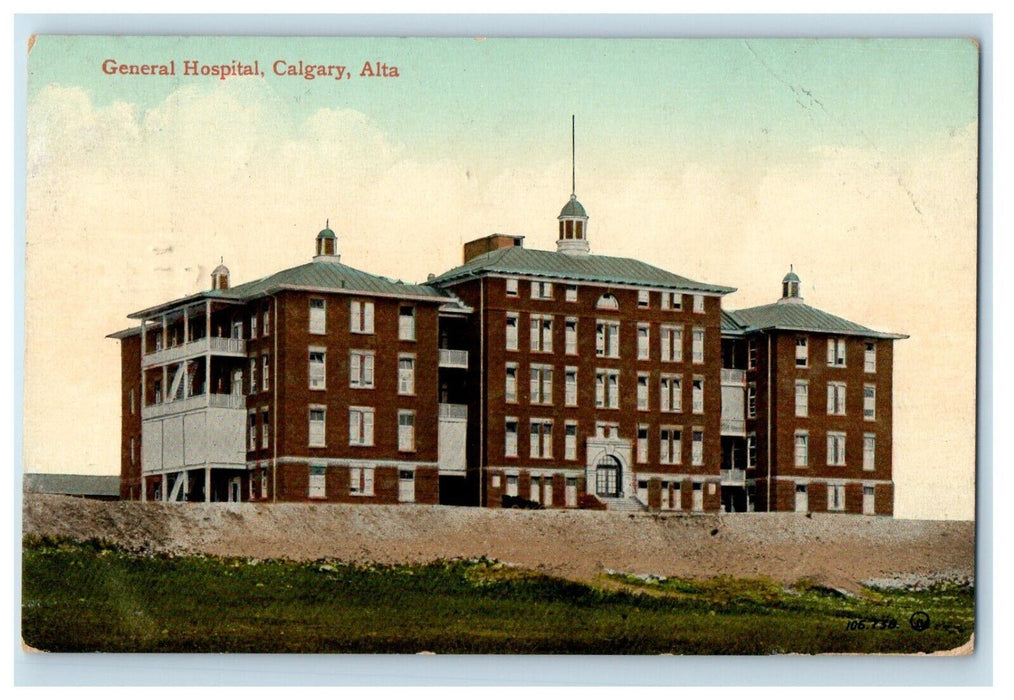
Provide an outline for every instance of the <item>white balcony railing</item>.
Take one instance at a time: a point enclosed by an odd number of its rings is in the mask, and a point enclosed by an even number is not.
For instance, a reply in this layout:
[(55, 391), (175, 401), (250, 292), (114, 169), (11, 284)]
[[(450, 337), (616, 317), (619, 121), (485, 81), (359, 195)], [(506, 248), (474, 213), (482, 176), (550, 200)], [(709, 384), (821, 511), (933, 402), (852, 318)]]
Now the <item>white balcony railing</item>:
[(213, 353), (240, 356), (246, 356), (246, 341), (238, 338), (205, 337), (197, 340), (172, 347), (149, 351), (142, 359), (142, 366), (146, 367), (150, 366), (175, 362), (205, 354), (209, 351)]
[(459, 404), (450, 404), (440, 403), (439, 408), (438, 419), (467, 420), (467, 405)]
[(744, 485), (746, 480), (746, 473), (744, 469), (721, 469), (721, 483), (724, 485)]
[(455, 368), (468, 369), (468, 351), (464, 350), (439, 349), (439, 357), (438, 359), (439, 367), (448, 368)]
[(721, 418), (721, 435), (738, 436), (745, 436), (746, 432), (745, 419), (727, 418)]
[(142, 418), (147, 420), (209, 407), (217, 408), (246, 409), (246, 399), (245, 395), (227, 394), (212, 394), (208, 396), (201, 394), (183, 399), (145, 406), (142, 410)]
[(721, 383), (724, 384), (745, 385), (745, 370), (739, 369), (733, 369), (721, 368)]

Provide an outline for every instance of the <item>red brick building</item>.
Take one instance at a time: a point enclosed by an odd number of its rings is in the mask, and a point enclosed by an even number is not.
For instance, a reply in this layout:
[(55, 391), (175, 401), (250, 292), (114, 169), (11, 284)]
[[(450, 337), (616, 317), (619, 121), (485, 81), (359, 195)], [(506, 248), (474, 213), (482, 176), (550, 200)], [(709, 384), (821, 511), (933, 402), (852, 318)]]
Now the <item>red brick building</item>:
[(734, 477), (724, 481), (723, 501), (727, 510), (840, 512), (893, 515), (894, 487), (892, 476), (892, 405), (893, 341), (908, 336), (879, 332), (806, 305), (799, 294), (800, 278), (791, 270), (782, 281), (782, 296), (776, 303), (726, 313), (723, 325), (723, 473)]
[(804, 305), (794, 272), (785, 278), (782, 298), (775, 304), (733, 312), (722, 311), (722, 297), (735, 289), (688, 279), (637, 260), (591, 254), (586, 211), (573, 195), (559, 215), (556, 251), (526, 249), (522, 237), (497, 234), (465, 243), (463, 264), (418, 286), (371, 275), (341, 263), (335, 234), (327, 227), (318, 234), (313, 261), (234, 288), (224, 265), (213, 271), (211, 289), (131, 314), (141, 325), (115, 334), (122, 347), (121, 497), (144, 500), (398, 502), (698, 511), (795, 510), (892, 514), (891, 437), (892, 341), (906, 336), (880, 333)]

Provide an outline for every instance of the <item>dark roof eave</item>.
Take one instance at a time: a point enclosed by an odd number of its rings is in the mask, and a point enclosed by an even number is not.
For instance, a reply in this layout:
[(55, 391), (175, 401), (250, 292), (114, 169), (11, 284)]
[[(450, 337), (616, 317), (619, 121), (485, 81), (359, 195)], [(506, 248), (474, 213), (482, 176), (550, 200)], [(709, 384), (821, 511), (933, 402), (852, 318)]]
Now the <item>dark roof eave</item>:
[(698, 292), (723, 296), (735, 292), (738, 288), (710, 284), (698, 286), (606, 278), (531, 271), (488, 270), (481, 269), (464, 271), (450, 276), (441, 276), (429, 281), (428, 284), (439, 286), (445, 284), (455, 284), (471, 278), (501, 275), (505, 276), (536, 277), (604, 285), (614, 284), (657, 289), (667, 289), (686, 292)]
[(857, 330), (832, 329), (782, 325), (775, 324), (761, 327), (755, 326), (748, 326), (743, 329), (743, 333), (776, 331), (818, 333), (828, 335), (864, 337), (896, 340), (909, 339), (910, 335), (877, 331), (871, 329)]
[(140, 335), (141, 330), (141, 326), (136, 326), (105, 335), (106, 338), (117, 339), (123, 339), (137, 335)]
[(191, 304), (204, 299), (208, 299), (233, 304), (238, 304), (243, 303), (243, 300), (225, 296), (221, 293), (229, 290), (207, 290), (166, 302), (138, 311), (128, 314), (126, 318), (137, 319), (143, 319), (155, 314), (170, 310), (174, 308)]

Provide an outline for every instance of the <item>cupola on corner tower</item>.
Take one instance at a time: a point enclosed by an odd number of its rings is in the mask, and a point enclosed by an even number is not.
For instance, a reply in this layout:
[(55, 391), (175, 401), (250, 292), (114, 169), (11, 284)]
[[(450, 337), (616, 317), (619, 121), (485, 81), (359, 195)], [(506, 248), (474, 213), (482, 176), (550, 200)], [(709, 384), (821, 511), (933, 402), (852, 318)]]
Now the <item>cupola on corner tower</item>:
[(212, 271), (212, 290), (224, 290), (229, 288), (229, 277), (230, 273), (228, 268), (224, 264), (224, 258), (222, 258), (219, 265)]
[(803, 299), (800, 295), (800, 278), (794, 272), (790, 264), (790, 272), (786, 274), (782, 281), (782, 296), (779, 300), (779, 303), (802, 303)]
[(574, 118), (572, 114), (572, 192), (569, 200), (565, 205), (558, 216), (559, 228), (557, 247), (558, 252), (576, 255), (586, 255), (590, 253), (590, 248), (587, 236), (587, 227), (588, 217), (584, 208), (576, 198), (576, 160)]
[(329, 262), (340, 263), (340, 256), (337, 250), (337, 237), (333, 230), (329, 228), (329, 220), (326, 220), (325, 228), (319, 232), (316, 238), (316, 242), (315, 255), (313, 259), (316, 262)]

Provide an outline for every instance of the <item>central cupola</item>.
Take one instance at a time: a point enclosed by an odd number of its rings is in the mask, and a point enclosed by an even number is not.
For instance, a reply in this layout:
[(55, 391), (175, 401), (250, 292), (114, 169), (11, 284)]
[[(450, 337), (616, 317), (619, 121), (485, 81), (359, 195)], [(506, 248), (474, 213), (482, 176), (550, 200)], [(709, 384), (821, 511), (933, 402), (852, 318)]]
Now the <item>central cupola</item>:
[(340, 263), (340, 255), (337, 250), (337, 237), (333, 230), (329, 228), (329, 220), (326, 220), (325, 228), (319, 232), (316, 238), (316, 253), (313, 259), (316, 262), (327, 262)]
[(575, 120), (572, 114), (572, 192), (569, 200), (565, 205), (558, 216), (559, 230), (557, 245), (558, 252), (574, 255), (587, 255), (591, 252), (587, 237), (587, 227), (588, 217), (586, 211), (576, 197), (576, 165)]

